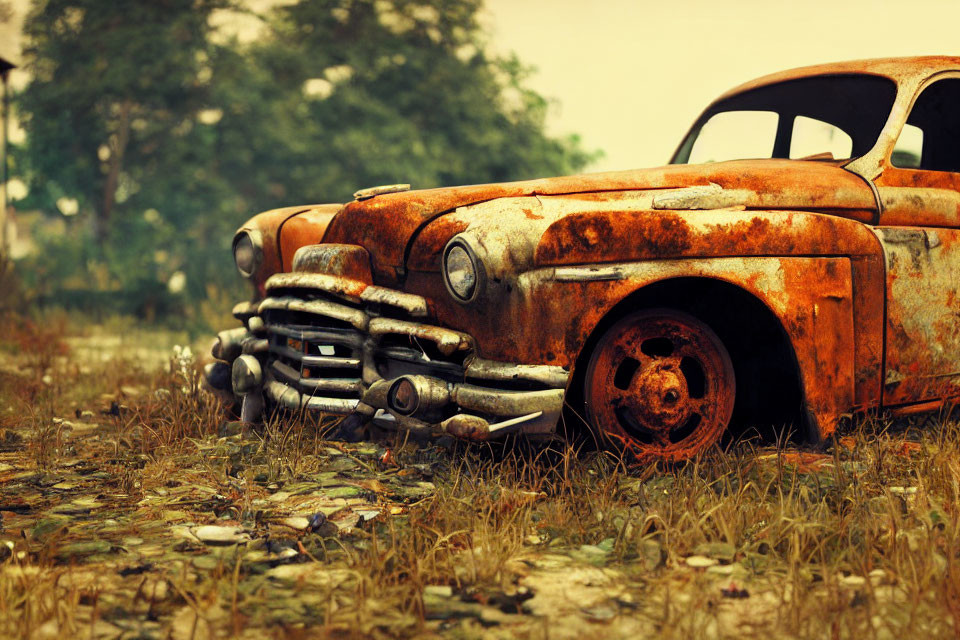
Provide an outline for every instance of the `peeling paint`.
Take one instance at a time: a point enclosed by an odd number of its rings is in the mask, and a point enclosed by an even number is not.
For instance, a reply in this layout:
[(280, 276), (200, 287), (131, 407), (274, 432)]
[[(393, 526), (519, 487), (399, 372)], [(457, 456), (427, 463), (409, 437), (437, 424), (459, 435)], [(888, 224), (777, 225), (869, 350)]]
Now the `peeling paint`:
[[(803, 407), (821, 437), (831, 434), (842, 415), (868, 410), (929, 411), (960, 395), (960, 173), (896, 168), (889, 159), (916, 97), (933, 81), (960, 76), (960, 58), (927, 57), (850, 62), (783, 72), (747, 84), (723, 96), (810, 75), (864, 73), (890, 77), (899, 92), (877, 141), (863, 156), (850, 160), (745, 160), (420, 191), (381, 192), (349, 204), (282, 209), (259, 215), (242, 228), (261, 232), (265, 265), (254, 279), (257, 301), (236, 306), (233, 314), (258, 334), (223, 332), (217, 354), (224, 361), (248, 351), (282, 366), (265, 367), (265, 395), (281, 406), (360, 415), (403, 428), (440, 430), (469, 438), (487, 438), (506, 431), (550, 432), (573, 380), (594, 408), (588, 411), (591, 423), (640, 458), (681, 459), (699, 450), (725, 428), (732, 396), (752, 381), (730, 381), (709, 329), (675, 311), (657, 314), (664, 327), (672, 321), (675, 356), (644, 353), (654, 327), (650, 320), (608, 335), (621, 317), (647, 318), (628, 304), (656, 286), (716, 282), (742, 293), (769, 312), (784, 335), (801, 386)], [(452, 298), (442, 281), (442, 251), (454, 237), (472, 249), (484, 272), (479, 292), (467, 304)], [(390, 409), (390, 389), (404, 376), (427, 376), (430, 387), (449, 391), (449, 401), (428, 415), (406, 416)], [(708, 383), (723, 386), (705, 404), (689, 393), (695, 377), (678, 371), (684, 358), (696, 360)], [(695, 413), (704, 424), (677, 436)], [(637, 424), (657, 446), (640, 446)], [(347, 397), (320, 397), (313, 391), (333, 391)], [(621, 370), (625, 352), (637, 363)], [(594, 373), (577, 369), (592, 361)]]

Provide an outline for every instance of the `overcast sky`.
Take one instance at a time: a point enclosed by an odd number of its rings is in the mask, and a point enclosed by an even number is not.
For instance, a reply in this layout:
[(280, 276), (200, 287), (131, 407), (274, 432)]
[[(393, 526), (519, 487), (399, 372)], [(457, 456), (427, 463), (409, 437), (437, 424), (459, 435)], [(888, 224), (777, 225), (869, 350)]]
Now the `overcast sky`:
[[(494, 52), (513, 52), (537, 70), (527, 84), (558, 102), (548, 122), (552, 134), (580, 133), (587, 148), (604, 150), (607, 156), (590, 169), (599, 171), (665, 164), (683, 134), (703, 107), (726, 89), (757, 76), (782, 69), (816, 63), (859, 58), (927, 54), (960, 55), (960, 0), (806, 0), (788, 3), (774, 0), (670, 0), (487, 0), (484, 20)], [(0, 55), (16, 47), (15, 27), (0, 28)], [(14, 0), (14, 6), (22, 10), (28, 0)], [(258, 6), (276, 0), (254, 0)]]

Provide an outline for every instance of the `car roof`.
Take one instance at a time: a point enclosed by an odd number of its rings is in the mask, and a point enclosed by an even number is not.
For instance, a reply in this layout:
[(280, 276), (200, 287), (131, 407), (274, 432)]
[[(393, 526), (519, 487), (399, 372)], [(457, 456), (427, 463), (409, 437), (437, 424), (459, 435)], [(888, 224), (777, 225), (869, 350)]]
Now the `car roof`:
[(960, 57), (952, 56), (918, 56), (916, 57), (883, 58), (838, 62), (803, 67), (782, 71), (755, 79), (740, 85), (726, 92), (717, 101), (723, 100), (734, 95), (756, 88), (789, 80), (819, 75), (842, 74), (868, 74), (888, 77), (899, 83), (904, 78), (920, 76), (925, 78), (941, 71), (960, 70)]

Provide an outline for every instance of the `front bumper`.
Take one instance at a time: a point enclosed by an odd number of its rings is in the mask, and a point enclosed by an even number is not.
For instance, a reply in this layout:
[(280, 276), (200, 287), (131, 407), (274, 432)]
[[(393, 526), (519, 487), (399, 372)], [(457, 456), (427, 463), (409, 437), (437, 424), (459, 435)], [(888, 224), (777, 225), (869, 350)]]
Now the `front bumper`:
[[(238, 304), (233, 313), (246, 327), (220, 333), (213, 352), (219, 363), (208, 370), (208, 380), (223, 379), (223, 367), (232, 366), (233, 392), (254, 405), (262, 398), (287, 409), (313, 411), (337, 415), (360, 414), (383, 426), (448, 433), (479, 440), (517, 431), (532, 434), (552, 434), (559, 419), (569, 372), (561, 367), (497, 362), (478, 357), (472, 336), (433, 324), (427, 299), (338, 276), (297, 272), (273, 275), (266, 283), (266, 297), (261, 302)], [(391, 388), (404, 377), (418, 383), (414, 386), (429, 393), (429, 402), (418, 402), (414, 413), (401, 412), (391, 400)]]

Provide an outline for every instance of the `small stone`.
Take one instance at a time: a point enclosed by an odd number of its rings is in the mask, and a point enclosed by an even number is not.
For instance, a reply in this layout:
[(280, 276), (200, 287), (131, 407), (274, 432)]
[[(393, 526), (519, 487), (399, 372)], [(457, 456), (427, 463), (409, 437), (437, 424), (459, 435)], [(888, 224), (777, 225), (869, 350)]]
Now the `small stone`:
[(707, 568), (719, 564), (718, 560), (700, 555), (693, 555), (686, 558), (685, 561), (687, 565), (693, 568)]
[(242, 529), (235, 527), (209, 525), (205, 525), (196, 528), (192, 532), (198, 539), (207, 544), (214, 545), (229, 545), (249, 541), (249, 536)]
[(298, 516), (284, 518), (281, 523), (296, 530), (305, 530), (311, 525), (308, 517)]
[(441, 598), (447, 598), (452, 597), (453, 593), (452, 587), (448, 585), (426, 585), (423, 590), (423, 595)]
[(733, 573), (735, 568), (733, 564), (726, 565), (718, 565), (712, 566), (707, 568), (707, 573), (717, 575), (729, 576)]
[(853, 575), (849, 575), (851, 576), (846, 576), (840, 579), (840, 584), (847, 587), (854, 587), (852, 588), (860, 587), (866, 584), (867, 580), (865, 577), (861, 576)]
[(94, 412), (93, 412), (89, 410), (85, 410), (80, 413), (80, 419), (86, 420), (93, 419), (95, 416)]
[(356, 515), (358, 515), (361, 519), (361, 523), (370, 521), (378, 517), (382, 512), (378, 509), (365, 509), (355, 511)]
[(99, 553), (105, 553), (111, 551), (111, 544), (105, 541), (96, 540), (92, 541), (77, 542), (66, 545), (58, 550), (57, 557), (61, 559), (67, 559), (79, 557), (83, 557)]

